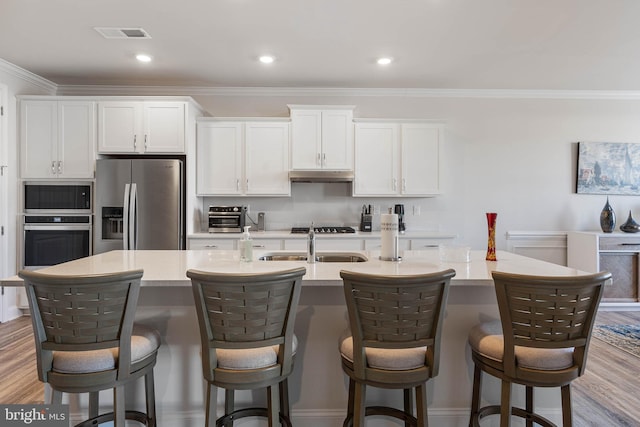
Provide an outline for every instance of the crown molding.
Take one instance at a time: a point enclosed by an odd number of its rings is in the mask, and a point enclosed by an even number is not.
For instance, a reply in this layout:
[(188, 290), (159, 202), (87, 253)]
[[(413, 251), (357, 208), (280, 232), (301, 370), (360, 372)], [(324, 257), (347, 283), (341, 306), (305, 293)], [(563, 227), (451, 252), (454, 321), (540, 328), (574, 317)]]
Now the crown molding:
[(333, 97), (395, 97), (418, 98), (478, 98), (501, 99), (547, 99), (570, 100), (640, 100), (640, 91), (594, 90), (541, 90), (487, 89), (434, 89), (412, 88), (333, 88), (311, 87), (214, 87), (192, 86), (137, 86), (115, 85), (57, 85), (57, 95), (159, 95), (204, 96), (252, 96), (286, 97), (295, 96)]
[(8, 74), (18, 78), (38, 87), (52, 94), (56, 93), (58, 89), (58, 85), (25, 69), (0, 58), (0, 71), (6, 72)]

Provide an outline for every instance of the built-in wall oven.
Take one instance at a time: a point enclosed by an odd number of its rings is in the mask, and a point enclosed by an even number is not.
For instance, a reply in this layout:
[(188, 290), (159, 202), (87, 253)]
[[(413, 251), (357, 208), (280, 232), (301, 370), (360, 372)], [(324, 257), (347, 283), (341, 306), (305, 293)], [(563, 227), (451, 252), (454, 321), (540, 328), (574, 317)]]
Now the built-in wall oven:
[(92, 252), (92, 224), (91, 215), (45, 215), (25, 214), (23, 222), (24, 250), (23, 267), (27, 269), (36, 269), (61, 263), (89, 256)]
[(22, 217), (22, 230), (23, 238), (21, 264), (21, 268), (36, 269), (69, 261), (91, 255), (93, 251), (92, 206), (91, 193), (92, 187), (91, 183), (34, 183), (26, 182), (24, 186), (24, 213)]

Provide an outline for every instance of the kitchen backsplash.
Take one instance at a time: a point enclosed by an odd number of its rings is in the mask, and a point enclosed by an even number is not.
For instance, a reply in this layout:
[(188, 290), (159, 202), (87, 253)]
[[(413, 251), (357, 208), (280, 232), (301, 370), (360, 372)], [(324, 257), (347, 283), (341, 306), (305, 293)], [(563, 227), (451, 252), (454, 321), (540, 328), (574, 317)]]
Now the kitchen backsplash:
[(295, 226), (308, 226), (312, 221), (317, 225), (346, 225), (358, 228), (363, 204), (371, 205), (377, 209), (373, 218), (373, 231), (379, 230), (380, 213), (385, 213), (397, 203), (405, 204), (405, 221), (407, 230), (434, 231), (455, 231), (447, 227), (447, 218), (441, 218), (438, 209), (439, 200), (435, 198), (355, 198), (351, 196), (351, 183), (293, 183), (291, 189), (291, 197), (203, 197), (200, 209), (203, 216), (202, 224), (207, 224), (204, 218), (207, 214), (209, 205), (244, 205), (249, 207), (249, 216), (257, 222), (258, 212), (265, 212), (266, 230), (285, 230)]

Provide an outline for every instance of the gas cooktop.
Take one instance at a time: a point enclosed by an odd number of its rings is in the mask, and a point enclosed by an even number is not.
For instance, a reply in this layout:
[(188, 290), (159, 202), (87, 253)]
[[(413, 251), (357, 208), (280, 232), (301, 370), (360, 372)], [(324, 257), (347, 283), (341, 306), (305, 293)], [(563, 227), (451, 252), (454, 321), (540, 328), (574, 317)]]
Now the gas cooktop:
[[(337, 226), (319, 226), (314, 228), (315, 233), (323, 233), (321, 234), (330, 233), (334, 234), (337, 233), (355, 233), (355, 229), (351, 227)], [(291, 229), (291, 233), (296, 234), (305, 234), (309, 233), (310, 229), (309, 227), (294, 227)]]

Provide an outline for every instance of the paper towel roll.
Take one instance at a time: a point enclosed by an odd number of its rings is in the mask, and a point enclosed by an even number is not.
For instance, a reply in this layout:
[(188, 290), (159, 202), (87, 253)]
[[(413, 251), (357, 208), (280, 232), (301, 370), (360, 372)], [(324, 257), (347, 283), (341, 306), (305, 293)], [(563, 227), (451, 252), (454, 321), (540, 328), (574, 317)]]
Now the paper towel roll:
[(397, 260), (398, 258), (398, 215), (394, 213), (382, 214), (380, 219), (381, 235), (381, 251), (380, 258), (383, 260)]

